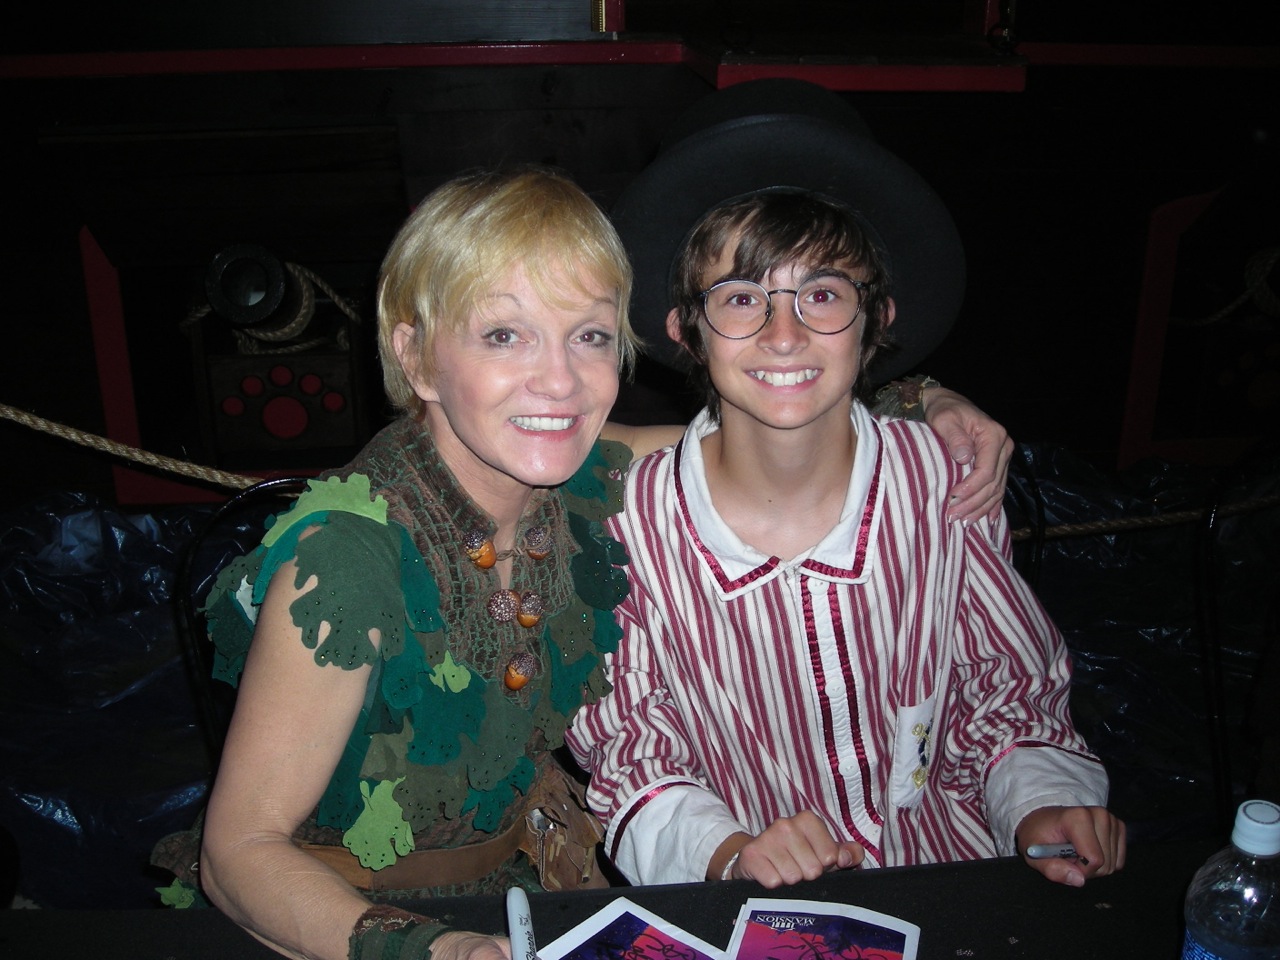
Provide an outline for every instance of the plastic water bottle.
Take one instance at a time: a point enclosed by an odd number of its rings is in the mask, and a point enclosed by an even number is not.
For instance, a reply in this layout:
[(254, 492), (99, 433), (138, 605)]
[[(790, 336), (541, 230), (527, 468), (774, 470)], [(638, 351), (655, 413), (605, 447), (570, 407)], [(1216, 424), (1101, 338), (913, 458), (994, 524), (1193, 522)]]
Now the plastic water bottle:
[(1277, 960), (1280, 956), (1280, 806), (1263, 800), (1245, 801), (1238, 810), (1230, 845), (1212, 856), (1195, 874), (1185, 900), (1186, 931), (1182, 955), (1183, 960)]

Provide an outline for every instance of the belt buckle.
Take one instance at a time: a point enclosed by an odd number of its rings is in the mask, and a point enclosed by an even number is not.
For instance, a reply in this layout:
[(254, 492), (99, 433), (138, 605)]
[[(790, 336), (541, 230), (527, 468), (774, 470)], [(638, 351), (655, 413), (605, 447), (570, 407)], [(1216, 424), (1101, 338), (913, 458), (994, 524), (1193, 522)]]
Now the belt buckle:
[(556, 825), (541, 809), (536, 808), (529, 811), (525, 817), (527, 829), (533, 838), (534, 844), (535, 861), (539, 878), (545, 875), (547, 864), (547, 857), (550, 852), (548, 840)]

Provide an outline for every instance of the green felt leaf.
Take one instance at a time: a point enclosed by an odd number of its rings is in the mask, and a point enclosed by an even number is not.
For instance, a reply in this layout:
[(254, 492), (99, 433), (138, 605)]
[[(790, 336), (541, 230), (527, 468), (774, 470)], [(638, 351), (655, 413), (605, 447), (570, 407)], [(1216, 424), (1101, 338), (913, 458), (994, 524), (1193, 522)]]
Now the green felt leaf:
[[(232, 559), (219, 571), (208, 595), (210, 601), (226, 596), (237, 606), (243, 619), (250, 621), (257, 618), (252, 609), (251, 594), (246, 585), (254, 580), (261, 565), (264, 554), (262, 548), (256, 547), (251, 552)], [(205, 606), (202, 611), (209, 612), (209, 607)]]
[(418, 645), (422, 650), (425, 661), (429, 664), (437, 664), (442, 663), (448, 651), (445, 631), (441, 629), (429, 633), (415, 632), (414, 637)]
[(600, 521), (621, 510), (625, 488), (623, 478), (631, 459), (631, 451), (626, 445), (611, 441), (599, 441), (585, 462), (563, 488), (571, 510), (592, 521)]
[(595, 611), (574, 593), (563, 613), (556, 617), (553, 624), (549, 624), (548, 636), (554, 634), (554, 642), (560, 657), (569, 662), (577, 659), (586, 653), (592, 652), (590, 642), (594, 632)]
[(271, 581), (280, 567), (294, 559), (300, 534), (310, 526), (327, 524), (328, 514), (314, 514), (307, 518), (307, 522), (295, 524), (278, 539), (265, 552), (259, 573), (254, 581), (252, 599), (253, 605), (261, 605)]
[[(599, 524), (571, 513), (569, 519), (571, 532), (583, 550), (571, 560), (574, 582), (582, 599), (591, 606), (603, 610), (611, 610), (626, 597), (629, 588), (625, 572), (614, 565), (620, 559), (612, 546), (616, 541), (604, 534)], [(624, 551), (620, 557), (624, 563), (626, 559)]]
[(413, 732), (410, 724), (403, 724), (400, 730), (389, 733), (379, 733), (372, 736), (359, 773), (362, 778), (375, 781), (396, 779), (406, 768), (407, 748)]
[(437, 822), (441, 816), (448, 818), (460, 817), (469, 791), (464, 768), (460, 762), (446, 766), (428, 768), (416, 765), (408, 766), (404, 780), (396, 790), (395, 794), (405, 816), (416, 833), (425, 830)]
[(208, 610), (208, 624), (209, 638), (214, 646), (214, 657), (212, 667), (212, 677), (237, 687), (253, 635), (254, 625), (244, 617), (238, 605), (229, 597), (225, 595), (212, 602)]
[(606, 678), (605, 673), (601, 670), (592, 673), (588, 680), (587, 693), (585, 699), (588, 703), (597, 701), (602, 697), (606, 695), (612, 690), (612, 686)]
[(394, 863), (398, 856), (403, 856), (413, 851), (413, 837), (410, 825), (403, 817), (401, 809), (394, 796), (394, 790), (401, 780), (376, 782), (371, 792), (368, 782), (361, 780), (360, 787), (364, 808), (354, 825), (344, 833), (343, 844), (355, 854), (364, 868), (377, 870)]
[(160, 895), (162, 904), (174, 908), (183, 909), (191, 907), (196, 901), (196, 896), (194, 888), (176, 879), (167, 887), (161, 887), (155, 888)]
[(423, 699), (410, 710), (415, 733), (408, 750), (408, 758), (414, 763), (430, 765), (446, 763), (458, 757), (464, 737), (473, 740), (480, 734), (488, 707), (484, 695), (484, 684), (476, 683), (456, 692), (449, 692), (432, 684), (423, 685)]
[(517, 700), (508, 697), (502, 683), (485, 684), (485, 713), (478, 735), (463, 742), (462, 758), (467, 767), (469, 783), (479, 791), (488, 791), (509, 774), (519, 759), (523, 757), (525, 746), (532, 733), (533, 717)]
[(526, 794), (537, 770), (529, 757), (521, 756), (508, 775), (488, 790), (473, 789), (468, 795), (463, 813), (473, 808), (477, 811), (472, 822), (477, 829), (492, 832), (500, 826), (503, 813), (517, 795)]
[(424, 695), (422, 687), (429, 679), (434, 680), (419, 646), (415, 643), (407, 643), (399, 655), (388, 660), (383, 666), (379, 687), (388, 705), (394, 711), (401, 712), (421, 701)]
[(441, 689), (454, 693), (460, 693), (470, 685), (472, 674), (466, 667), (456, 664), (453, 659), (450, 651), (446, 650), (443, 661), (435, 667), (430, 676), (431, 682)]
[(595, 611), (594, 624), (593, 643), (600, 653), (615, 653), (623, 635), (623, 631), (612, 611)]
[(369, 735), (382, 734), (395, 734), (405, 726), (405, 710), (397, 710), (392, 708), (381, 695), (374, 695), (369, 705), (367, 717), (364, 721), (362, 729)]
[(533, 713), (533, 724), (543, 732), (548, 750), (555, 750), (564, 744), (564, 731), (567, 727), (569, 719), (566, 715), (556, 710), (550, 697), (542, 697), (535, 706)]
[(354, 474), (346, 479), (331, 477), (323, 481), (308, 480), (308, 490), (299, 496), (290, 510), (278, 517), (264, 536), (262, 543), (269, 548), (288, 532), (298, 535), (295, 526), (309, 521), (312, 514), (337, 511), (364, 516), (382, 525), (387, 523), (387, 503), (383, 497), (372, 498), (369, 478), (360, 474)]
[(560, 657), (550, 656), (552, 679), (552, 705), (556, 711), (567, 719), (581, 703), (581, 691), (586, 684), (589, 676), (600, 664), (599, 658), (594, 655), (585, 655), (572, 662), (566, 662)]
[(598, 441), (598, 447), (605, 462), (607, 471), (611, 474), (615, 474), (618, 478), (615, 482), (622, 484), (622, 477), (628, 469), (634, 457), (633, 452), (629, 446), (618, 441), (602, 439)]
[(252, 603), (252, 583), (258, 572), (263, 556), (261, 549), (256, 549), (249, 554), (233, 559), (220, 571), (202, 609), (206, 616), (206, 629), (215, 651), (212, 676), (233, 686), (237, 685), (252, 638), (257, 612)]
[(563, 486), (563, 490), (569, 495), (584, 500), (603, 500), (606, 495), (606, 488), (602, 474), (610, 468), (601, 448), (602, 444), (596, 443), (580, 467)]
[[(398, 534), (363, 517), (333, 512), (326, 526), (298, 543), (296, 558), (298, 573), (294, 584), (301, 589), (315, 576), (316, 583), (290, 606), (293, 622), (302, 630), (305, 646), (316, 651), (316, 663), (334, 663), (349, 670), (373, 662), (378, 655), (369, 634), (374, 630), (380, 631), (381, 656), (387, 660), (403, 650), (405, 626), (399, 580), (400, 554)], [(322, 642), (319, 638), (322, 624), (328, 624), (328, 634)]]

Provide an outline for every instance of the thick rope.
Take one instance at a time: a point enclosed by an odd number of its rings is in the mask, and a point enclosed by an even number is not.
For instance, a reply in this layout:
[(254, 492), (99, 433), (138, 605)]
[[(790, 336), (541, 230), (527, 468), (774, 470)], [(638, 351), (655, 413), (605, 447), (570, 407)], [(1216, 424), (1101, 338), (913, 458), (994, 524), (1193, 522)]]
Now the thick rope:
[[(1060, 539), (1077, 536), (1086, 536), (1171, 526), (1203, 520), (1209, 511), (1201, 509), (1170, 512), (1158, 515), (1111, 519), (1059, 525), (1045, 528), (1043, 535), (1045, 539)], [(1220, 516), (1230, 516), (1280, 505), (1280, 494), (1265, 497), (1253, 498), (1224, 505), (1215, 512)], [(1030, 539), (1034, 533), (1029, 527), (1012, 531), (1011, 536), (1015, 541)]]
[[(0, 417), (95, 450), (159, 470), (199, 480), (228, 489), (241, 490), (260, 482), (263, 478), (232, 473), (156, 454), (52, 421), (0, 403)], [(262, 347), (261, 342), (287, 342), (307, 330), (314, 313), (316, 287), (328, 295), (334, 306), (355, 323), (363, 322), (354, 308), (314, 271), (294, 263), (285, 263), (301, 292), (301, 301), (293, 319), (280, 330), (233, 331), (242, 354), (284, 354), (301, 352), (327, 342), (327, 337), (275, 347)], [(191, 309), (178, 328), (185, 333), (189, 327), (201, 321), (212, 310), (207, 303), (201, 303)], [(343, 326), (337, 330), (336, 342), (339, 349), (345, 350), (348, 344), (347, 329)]]
[[(171, 473), (194, 478), (229, 489), (241, 490), (260, 482), (264, 478), (231, 473), (155, 454), (51, 421), (0, 403), (0, 417), (98, 451)], [(1185, 510), (1150, 516), (1122, 518), (1059, 525), (1045, 528), (1042, 535), (1046, 539), (1055, 539), (1159, 528), (1202, 520), (1208, 515), (1208, 510)], [(1230, 516), (1280, 505), (1280, 493), (1224, 505), (1216, 511), (1219, 516)], [(1013, 541), (1030, 539), (1034, 532), (1029, 528), (1021, 528), (1011, 532)]]
[(28, 427), (104, 453), (168, 472), (205, 481), (215, 485), (231, 489), (244, 489), (258, 482), (263, 478), (235, 474), (159, 455), (39, 417), (7, 405), (0, 403), (0, 416)]

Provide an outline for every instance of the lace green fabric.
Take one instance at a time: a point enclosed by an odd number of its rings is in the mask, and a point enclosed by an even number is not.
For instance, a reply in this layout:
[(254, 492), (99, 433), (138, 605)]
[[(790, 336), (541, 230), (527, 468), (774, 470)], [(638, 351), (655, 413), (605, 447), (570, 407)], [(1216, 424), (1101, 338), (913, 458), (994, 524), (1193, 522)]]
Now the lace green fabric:
[[(258, 549), (223, 569), (206, 609), (216, 653), (215, 676), (237, 682), (267, 583), (290, 559), (296, 563), (295, 587), (306, 590), (289, 609), (318, 666), (372, 667), (364, 707), (313, 820), (317, 827), (341, 830), (343, 842), (365, 867), (377, 870), (416, 848), (459, 845), (475, 833), (504, 830), (579, 707), (607, 691), (601, 655), (616, 649), (621, 633), (611, 612), (626, 594), (625, 550), (603, 532), (602, 521), (622, 508), (622, 476), (631, 454), (622, 444), (599, 442), (574, 478), (557, 491), (537, 491), (521, 527), (542, 526), (552, 535), (553, 551), (544, 561), (515, 557), (511, 588), (535, 590), (545, 601), (544, 621), (532, 630), (493, 621), (484, 608), (499, 581), (491, 571), (479, 571), (460, 548), (467, 530), (479, 527), (492, 534), (493, 522), (461, 492), (423, 427), (405, 419), (384, 430), (346, 472), (311, 482), (290, 510), (275, 519)], [(535, 654), (542, 667), (525, 688), (511, 692), (501, 681), (508, 658), (521, 650)]]
[(436, 920), (389, 905), (374, 905), (359, 918), (348, 940), (348, 960), (426, 960), (431, 957), (431, 943), (448, 928)]

